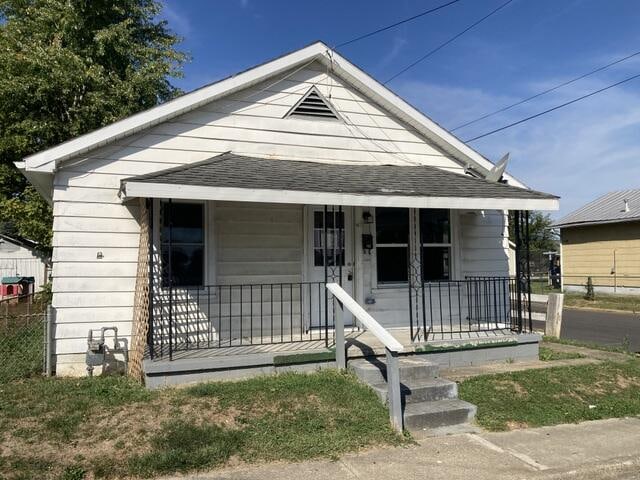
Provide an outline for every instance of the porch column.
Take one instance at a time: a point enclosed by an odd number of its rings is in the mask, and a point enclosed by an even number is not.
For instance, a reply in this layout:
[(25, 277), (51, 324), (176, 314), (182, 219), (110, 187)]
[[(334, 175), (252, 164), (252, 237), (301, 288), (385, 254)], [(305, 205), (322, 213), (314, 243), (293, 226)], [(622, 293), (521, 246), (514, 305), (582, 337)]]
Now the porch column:
[[(516, 259), (515, 264), (516, 272), (516, 293), (517, 297), (516, 302), (518, 327), (517, 325), (518, 332), (522, 332), (524, 328), (524, 309), (526, 306), (527, 316), (527, 330), (532, 331), (531, 306), (530, 269), (530, 244), (529, 221), (529, 211), (513, 211), (513, 224), (514, 238), (516, 250)], [(526, 305), (523, 305), (523, 300), (526, 300)]]
[(154, 199), (147, 199), (148, 229), (148, 244), (149, 254), (148, 262), (149, 268), (148, 291), (148, 323), (147, 342), (150, 358), (152, 361), (155, 355), (154, 344), (154, 297), (155, 293), (154, 276)]

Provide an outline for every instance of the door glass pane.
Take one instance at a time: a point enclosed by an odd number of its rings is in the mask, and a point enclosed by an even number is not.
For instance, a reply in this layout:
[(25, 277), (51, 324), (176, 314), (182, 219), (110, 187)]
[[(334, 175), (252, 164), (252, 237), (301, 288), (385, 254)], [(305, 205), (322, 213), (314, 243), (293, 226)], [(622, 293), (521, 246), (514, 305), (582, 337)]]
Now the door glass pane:
[(449, 210), (443, 209), (420, 209), (420, 230), (422, 243), (450, 243), (450, 229)]
[(423, 276), (425, 281), (446, 280), (450, 280), (450, 247), (423, 247), (422, 257), (423, 267)]
[(409, 210), (404, 208), (376, 208), (376, 244), (407, 244), (409, 235)]
[(408, 281), (407, 256), (407, 247), (377, 247), (376, 251), (377, 271), (377, 279), (378, 283), (400, 283)]
[[(344, 212), (329, 212), (327, 214), (327, 222), (326, 235), (328, 266), (344, 265), (344, 250), (345, 246), (344, 233)], [(324, 244), (325, 232), (323, 218), (324, 220), (324, 211), (314, 211), (314, 218), (313, 241), (314, 266), (324, 266)], [(334, 216), (338, 229), (333, 229), (334, 220)]]

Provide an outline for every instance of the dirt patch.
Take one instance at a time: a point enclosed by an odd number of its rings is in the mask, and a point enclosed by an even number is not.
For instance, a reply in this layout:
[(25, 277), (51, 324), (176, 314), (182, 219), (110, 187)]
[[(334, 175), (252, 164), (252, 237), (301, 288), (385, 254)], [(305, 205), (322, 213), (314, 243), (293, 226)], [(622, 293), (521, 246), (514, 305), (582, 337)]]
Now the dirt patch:
[(621, 389), (626, 389), (640, 386), (640, 379), (635, 378), (631, 378), (617, 374), (615, 380), (616, 385)]
[(135, 403), (123, 406), (107, 414), (98, 410), (94, 411), (79, 425), (75, 434), (70, 441), (63, 441), (46, 430), (46, 422), (55, 417), (51, 414), (45, 418), (35, 419), (31, 417), (12, 419), (6, 424), (6, 432), (0, 442), (0, 450), (6, 456), (21, 457), (27, 452), (32, 452), (39, 460), (43, 460), (55, 465), (72, 465), (77, 463), (94, 464), (104, 459), (121, 458), (123, 463), (131, 453), (142, 455), (151, 451), (150, 439), (162, 429), (163, 424), (175, 418), (187, 419), (197, 425), (214, 424), (226, 429), (238, 429), (242, 427), (237, 420), (243, 413), (234, 408), (221, 409), (216, 398), (209, 398), (203, 401), (177, 402), (175, 397), (160, 396), (150, 402)]
[(509, 421), (506, 424), (508, 430), (517, 430), (529, 428), (529, 424), (525, 422)]
[(517, 382), (510, 380), (502, 380), (496, 384), (496, 389), (501, 390), (512, 390), (518, 398), (524, 398), (529, 396), (529, 394), (524, 387)]

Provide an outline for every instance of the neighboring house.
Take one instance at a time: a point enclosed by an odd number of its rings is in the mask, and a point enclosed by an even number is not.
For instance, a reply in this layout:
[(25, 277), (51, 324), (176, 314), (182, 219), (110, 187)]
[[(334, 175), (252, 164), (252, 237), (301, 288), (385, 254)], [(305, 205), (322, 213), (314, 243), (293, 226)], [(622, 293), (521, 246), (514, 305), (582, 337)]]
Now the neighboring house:
[(596, 291), (611, 293), (640, 293), (640, 189), (610, 192), (602, 196), (560, 219), (553, 226), (560, 229), (561, 239), (561, 267), (563, 288), (568, 291), (583, 291), (590, 276)]
[(501, 181), (484, 180), (494, 167), (492, 163), (322, 43), (316, 43), (25, 159), (17, 165), (53, 206), (53, 304), (56, 314), (54, 335), (57, 374), (84, 374), (87, 330), (115, 326), (136, 352), (140, 339), (146, 339), (147, 371), (181, 372), (194, 380), (198, 371), (253, 367), (260, 372), (273, 362), (273, 353), (325, 349), (334, 341), (333, 325), (338, 308), (324, 286), (335, 281), (384, 327), (412, 333), (408, 343), (481, 337), (492, 342), (530, 329), (515, 294), (523, 283), (508, 281), (508, 211), (514, 211), (523, 227), (527, 210), (557, 210), (558, 197), (531, 190), (506, 173)]
[(34, 291), (39, 291), (44, 284), (48, 282), (49, 268), (49, 261), (47, 257), (39, 251), (37, 243), (27, 239), (4, 234), (0, 234), (0, 280), (5, 277), (34, 277)]

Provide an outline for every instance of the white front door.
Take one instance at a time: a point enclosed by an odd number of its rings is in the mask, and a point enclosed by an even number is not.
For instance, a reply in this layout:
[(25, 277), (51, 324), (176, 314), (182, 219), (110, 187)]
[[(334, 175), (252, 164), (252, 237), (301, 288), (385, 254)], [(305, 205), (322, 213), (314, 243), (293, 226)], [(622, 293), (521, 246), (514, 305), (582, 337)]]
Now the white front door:
[[(351, 296), (353, 292), (354, 266), (353, 243), (354, 228), (352, 207), (343, 207), (341, 212), (336, 206), (333, 212), (330, 206), (325, 216), (325, 208), (321, 206), (306, 206), (307, 249), (307, 282), (325, 282), (325, 272), (328, 278), (326, 281), (340, 283)], [(311, 327), (318, 327), (324, 325), (324, 298), (325, 292), (316, 287), (311, 289), (310, 302), (311, 307), (308, 321)], [(329, 316), (331, 325), (332, 311), (330, 305)], [(339, 277), (340, 269), (342, 274), (341, 281)], [(325, 249), (325, 235), (327, 248)]]

